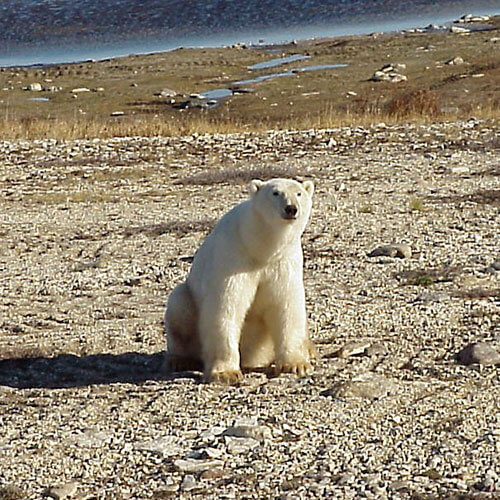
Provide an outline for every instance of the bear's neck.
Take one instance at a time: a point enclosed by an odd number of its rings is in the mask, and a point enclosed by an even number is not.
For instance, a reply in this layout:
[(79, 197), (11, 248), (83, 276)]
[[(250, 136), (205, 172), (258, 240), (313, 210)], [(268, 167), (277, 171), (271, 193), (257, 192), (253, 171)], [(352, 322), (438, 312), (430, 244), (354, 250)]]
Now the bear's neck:
[(244, 217), (240, 226), (240, 236), (249, 256), (257, 262), (261, 262), (266, 263), (273, 259), (279, 259), (292, 245), (300, 245), (301, 230), (297, 235), (297, 228), (290, 225), (284, 224), (280, 226), (270, 223), (255, 210), (253, 210), (249, 202), (246, 208)]

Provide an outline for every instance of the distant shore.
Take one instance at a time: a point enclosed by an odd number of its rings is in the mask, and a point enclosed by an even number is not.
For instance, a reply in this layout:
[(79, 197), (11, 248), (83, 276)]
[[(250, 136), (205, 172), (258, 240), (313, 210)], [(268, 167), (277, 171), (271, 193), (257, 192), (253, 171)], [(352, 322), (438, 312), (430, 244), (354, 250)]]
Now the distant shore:
[[(98, 29), (91, 26), (72, 27), (70, 21), (67, 27), (51, 30), (50, 22), (64, 25), (64, 20), (60, 20), (56, 17), (38, 20), (26, 18), (24, 30), (21, 25), (16, 31), (28, 31), (30, 22), (36, 27), (31, 39), (25, 39), (19, 34), (11, 33), (9, 38), (5, 32), (10, 26), (3, 26), (0, 18), (0, 27), (5, 31), (0, 37), (3, 48), (0, 58), (0, 67), (13, 67), (76, 63), (102, 60), (133, 55), (142, 55), (170, 51), (180, 47), (191, 48), (221, 47), (241, 43), (257, 45), (266, 44), (284, 44), (296, 40), (304, 40), (318, 38), (367, 34), (375, 32), (391, 32), (430, 25), (449, 25), (461, 16), (470, 12), (476, 15), (495, 15), (500, 13), (500, 2), (487, 2), (488, 6), (481, 4), (474, 6), (472, 2), (459, 2), (458, 6), (445, 8), (436, 13), (436, 9), (419, 11), (409, 7), (407, 14), (396, 11), (394, 15), (381, 16), (379, 12), (350, 17), (345, 13), (335, 19), (304, 21), (303, 25), (292, 23), (287, 27), (280, 25), (260, 27), (242, 26), (238, 28), (222, 27), (210, 31), (204, 26), (192, 27), (191, 31), (184, 33), (174, 26), (163, 29), (150, 27), (146, 29), (139, 24), (131, 28), (127, 34), (117, 29), (102, 27)], [(464, 11), (468, 6), (469, 11)]]

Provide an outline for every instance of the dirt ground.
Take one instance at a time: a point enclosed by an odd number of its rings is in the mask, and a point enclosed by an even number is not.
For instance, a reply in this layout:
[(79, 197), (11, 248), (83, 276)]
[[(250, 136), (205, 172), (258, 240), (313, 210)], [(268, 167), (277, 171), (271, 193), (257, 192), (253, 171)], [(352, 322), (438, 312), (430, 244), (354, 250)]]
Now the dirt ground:
[[(498, 352), (500, 341), (499, 228), (500, 187), (498, 122), (472, 119), (442, 124), (359, 127), (306, 131), (69, 141), (47, 140), (0, 142), (0, 463), (0, 498), (40, 498), (44, 492), (64, 498), (428, 498), (499, 498), (500, 390), (498, 366), (485, 364), (460, 365), (454, 356), (470, 343), (483, 342)], [(277, 176), (312, 179), (316, 186), (313, 215), (303, 239), (307, 309), (314, 339), (321, 355), (310, 378), (270, 377), (265, 373), (248, 373), (238, 387), (205, 385), (196, 371), (167, 376), (160, 370), (164, 346), (162, 315), (168, 292), (186, 276), (193, 253), (219, 216), (247, 196), (247, 180)], [(368, 257), (373, 248), (392, 243), (411, 245), (412, 257)]]

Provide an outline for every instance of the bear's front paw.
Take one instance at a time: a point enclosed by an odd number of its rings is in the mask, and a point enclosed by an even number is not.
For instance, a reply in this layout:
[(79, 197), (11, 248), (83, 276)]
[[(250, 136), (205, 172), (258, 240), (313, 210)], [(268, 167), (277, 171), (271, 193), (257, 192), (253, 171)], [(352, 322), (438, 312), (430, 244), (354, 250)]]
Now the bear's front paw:
[(300, 362), (277, 362), (274, 367), (274, 375), (277, 376), (283, 373), (291, 373), (296, 375), (300, 377), (304, 376), (312, 371), (312, 365), (307, 361), (302, 361)]
[(242, 380), (243, 376), (242, 372), (239, 370), (229, 370), (227, 371), (213, 372), (205, 377), (205, 381), (209, 383), (216, 383), (226, 385), (234, 385), (238, 383), (238, 382)]

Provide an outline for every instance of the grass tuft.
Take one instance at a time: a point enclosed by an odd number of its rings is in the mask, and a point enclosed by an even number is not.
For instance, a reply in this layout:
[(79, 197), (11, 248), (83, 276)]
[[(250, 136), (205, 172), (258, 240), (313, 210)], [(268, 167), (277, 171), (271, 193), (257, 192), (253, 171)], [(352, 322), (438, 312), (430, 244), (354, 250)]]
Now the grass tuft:
[(462, 268), (458, 266), (445, 266), (438, 268), (420, 269), (404, 271), (396, 273), (394, 277), (402, 281), (404, 285), (424, 286), (427, 287), (440, 282), (451, 282), (462, 273)]
[(420, 116), (435, 117), (440, 114), (441, 107), (439, 95), (436, 91), (425, 89), (407, 91), (397, 95), (386, 104), (386, 112), (390, 117), (407, 118), (413, 116)]
[(264, 166), (247, 169), (237, 168), (205, 172), (177, 180), (174, 184), (189, 185), (210, 185), (227, 183), (232, 184), (244, 184), (254, 179), (258, 178), (262, 180), (268, 180), (273, 178), (282, 177), (290, 178), (299, 175), (299, 171), (293, 167), (268, 167)]
[(414, 198), (410, 200), (409, 204), (409, 208), (410, 212), (421, 211), (425, 210), (424, 209), (424, 204), (422, 199), (416, 198)]
[(124, 234), (127, 238), (139, 234), (144, 234), (149, 237), (157, 237), (166, 234), (174, 234), (180, 237), (197, 232), (208, 232), (215, 226), (215, 219), (206, 219), (202, 220), (187, 221), (183, 220), (175, 220), (159, 224), (131, 227), (125, 230)]

